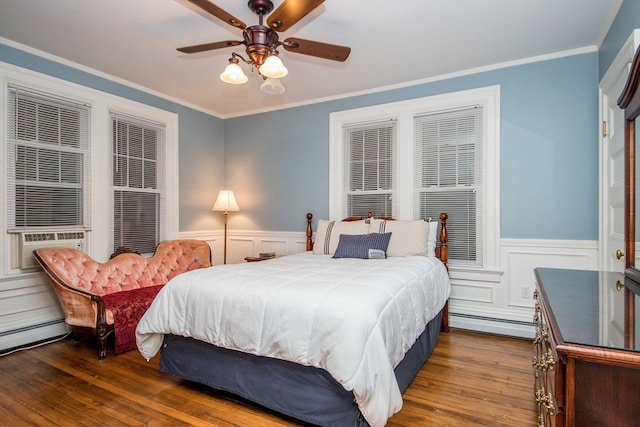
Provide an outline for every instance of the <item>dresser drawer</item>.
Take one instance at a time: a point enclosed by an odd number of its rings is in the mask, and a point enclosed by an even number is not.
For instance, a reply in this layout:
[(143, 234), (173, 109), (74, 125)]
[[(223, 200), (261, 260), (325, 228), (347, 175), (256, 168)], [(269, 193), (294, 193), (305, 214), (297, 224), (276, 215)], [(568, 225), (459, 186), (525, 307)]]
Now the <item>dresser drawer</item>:
[(536, 325), (536, 330), (533, 342), (534, 352), (532, 363), (534, 370), (534, 396), (538, 410), (537, 422), (539, 427), (546, 426), (551, 426), (555, 427), (563, 425), (561, 413), (563, 405), (563, 366), (555, 350), (555, 346), (544, 309), (539, 299), (539, 294), (537, 289), (534, 294), (535, 306), (534, 321)]

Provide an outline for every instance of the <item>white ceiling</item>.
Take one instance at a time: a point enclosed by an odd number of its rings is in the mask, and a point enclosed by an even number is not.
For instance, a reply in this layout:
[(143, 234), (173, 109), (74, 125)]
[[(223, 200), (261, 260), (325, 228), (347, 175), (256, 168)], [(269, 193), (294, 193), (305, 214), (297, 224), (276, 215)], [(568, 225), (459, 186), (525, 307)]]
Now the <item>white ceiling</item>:
[[(190, 55), (175, 51), (179, 47), (225, 40), (242, 40), (241, 32), (199, 9), (186, 0), (0, 0), (0, 39), (5, 44), (38, 50), (160, 94), (164, 94), (177, 101), (224, 118), (367, 92), (503, 63), (578, 49), (594, 49), (600, 45), (623, 0), (328, 0), (279, 37), (295, 37), (352, 47), (351, 55), (345, 64), (280, 50), (280, 55), (290, 74), (281, 80), (288, 90), (282, 95), (267, 95), (259, 91), (261, 78), (244, 66), (250, 82), (239, 86), (225, 84), (218, 79), (232, 52), (244, 53), (243, 46)], [(246, 0), (214, 0), (215, 4), (249, 25), (258, 24), (258, 18), (248, 9)], [(273, 0), (276, 8), (283, 0)]]

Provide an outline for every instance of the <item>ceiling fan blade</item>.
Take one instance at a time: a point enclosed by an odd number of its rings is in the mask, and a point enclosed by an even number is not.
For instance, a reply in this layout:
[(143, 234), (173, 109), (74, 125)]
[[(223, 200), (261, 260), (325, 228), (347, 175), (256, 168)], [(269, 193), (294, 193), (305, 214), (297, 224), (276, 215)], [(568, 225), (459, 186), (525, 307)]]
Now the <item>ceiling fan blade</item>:
[(215, 5), (207, 0), (188, 0), (192, 3), (207, 12), (234, 27), (242, 29), (246, 29), (246, 24), (233, 16), (221, 8)]
[(296, 38), (287, 38), (283, 43), (285, 50), (292, 52), (313, 56), (336, 61), (343, 62), (350, 56), (351, 48), (347, 47)]
[(243, 43), (240, 41), (235, 41), (229, 40), (227, 41), (216, 42), (190, 46), (179, 48), (177, 50), (184, 53), (195, 53), (224, 48), (228, 47), (237, 46)]
[(285, 0), (274, 12), (270, 14), (267, 21), (268, 26), (279, 32), (283, 32), (287, 30), (305, 16), (325, 1), (326, 0)]

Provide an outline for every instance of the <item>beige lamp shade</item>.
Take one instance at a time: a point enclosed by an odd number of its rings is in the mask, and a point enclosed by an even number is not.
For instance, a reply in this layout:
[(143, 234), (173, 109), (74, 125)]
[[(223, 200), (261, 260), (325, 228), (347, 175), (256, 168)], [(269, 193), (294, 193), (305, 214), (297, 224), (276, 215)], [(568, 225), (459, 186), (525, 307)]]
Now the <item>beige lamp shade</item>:
[(230, 62), (226, 67), (224, 71), (220, 76), (221, 80), (227, 83), (234, 84), (242, 84), (248, 82), (248, 77), (244, 73), (242, 69), (237, 62)]
[(264, 63), (260, 66), (259, 71), (262, 76), (269, 78), (273, 78), (275, 79), (284, 77), (288, 74), (288, 70), (283, 64), (279, 57), (275, 54), (270, 54), (267, 58)]
[(285, 89), (280, 80), (278, 79), (267, 78), (261, 85), (260, 88), (262, 92), (272, 95), (276, 95), (284, 93)]
[(239, 211), (239, 207), (235, 198), (233, 191), (229, 190), (220, 190), (216, 201), (212, 209), (214, 211)]

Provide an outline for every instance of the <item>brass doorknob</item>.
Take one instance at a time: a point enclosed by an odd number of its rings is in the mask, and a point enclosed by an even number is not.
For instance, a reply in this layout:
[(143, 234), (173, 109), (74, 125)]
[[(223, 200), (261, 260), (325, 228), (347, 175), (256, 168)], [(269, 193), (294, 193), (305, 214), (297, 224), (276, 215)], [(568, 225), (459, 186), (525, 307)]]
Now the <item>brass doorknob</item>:
[(619, 248), (616, 252), (616, 257), (618, 260), (622, 258), (624, 255), (624, 254)]

